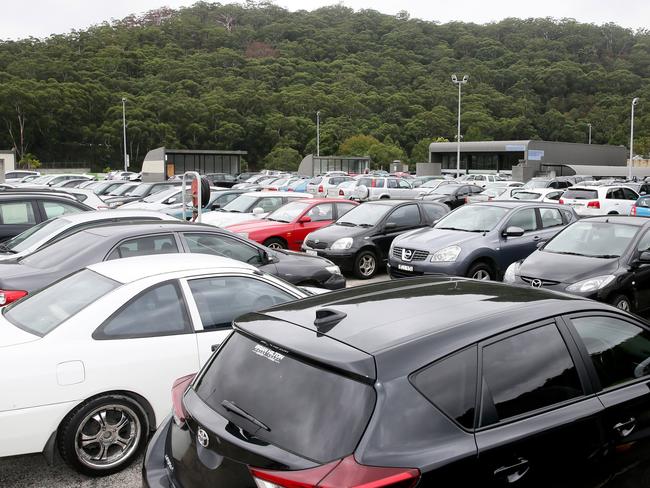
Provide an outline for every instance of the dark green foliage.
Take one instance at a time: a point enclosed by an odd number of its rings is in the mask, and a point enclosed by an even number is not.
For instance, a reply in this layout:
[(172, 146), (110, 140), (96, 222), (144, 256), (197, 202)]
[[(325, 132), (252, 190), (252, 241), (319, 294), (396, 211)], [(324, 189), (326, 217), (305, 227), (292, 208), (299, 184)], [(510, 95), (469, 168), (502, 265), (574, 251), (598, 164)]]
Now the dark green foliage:
[(354, 11), (341, 5), (292, 13), (271, 4), (224, 5), (201, 2), (178, 11), (164, 9), (48, 39), (0, 42), (0, 148), (17, 146), (19, 157), (32, 152), (42, 161), (87, 161), (99, 168), (121, 166), (121, 97), (127, 97), (128, 140), (133, 168), (137, 168), (148, 150), (157, 146), (248, 150), (251, 164), (281, 160), (292, 166), (303, 155), (316, 149), (315, 112), (321, 109), (321, 154), (335, 154), (345, 140), (360, 133), (378, 139), (375, 156), (387, 160), (397, 157), (421, 161), (426, 154), (426, 140), (441, 137), (454, 141), (457, 92), (449, 77), (453, 72), (471, 75), (463, 97), (463, 140), (516, 139), (538, 138), (576, 142), (587, 142), (587, 123), (592, 122), (594, 143), (627, 144), (631, 97), (640, 96), (636, 130), (645, 151), (650, 151), (650, 34), (646, 31), (634, 32), (611, 24), (596, 26), (568, 20), (534, 19), (508, 19), (488, 25), (453, 23), (442, 25), (410, 18), (405, 11), (394, 17), (370, 10)]

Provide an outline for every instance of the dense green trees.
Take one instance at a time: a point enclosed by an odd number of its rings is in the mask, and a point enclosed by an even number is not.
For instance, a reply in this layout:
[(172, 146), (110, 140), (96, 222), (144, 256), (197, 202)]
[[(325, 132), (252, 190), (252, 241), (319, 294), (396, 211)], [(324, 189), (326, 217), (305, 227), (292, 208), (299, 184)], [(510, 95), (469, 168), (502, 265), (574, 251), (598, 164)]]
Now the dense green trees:
[(336, 154), (348, 138), (361, 134), (377, 140), (365, 150), (382, 163), (394, 159), (426, 160), (426, 142), (440, 136), (454, 141), (457, 97), (450, 73), (470, 74), (470, 82), (463, 90), (463, 140), (539, 138), (575, 142), (587, 141), (587, 124), (592, 122), (594, 143), (627, 144), (631, 97), (643, 98), (637, 109), (638, 150), (648, 153), (650, 142), (650, 32), (635, 32), (610, 24), (596, 26), (565, 19), (509, 19), (486, 25), (451, 23), (442, 25), (410, 18), (405, 11), (394, 17), (369, 10), (355, 11), (339, 5), (308, 11), (289, 12), (272, 4), (249, 2), (242, 6), (201, 2), (178, 11), (163, 9), (51, 38), (0, 42), (0, 147), (16, 147), (20, 155), (32, 153), (42, 161), (89, 161), (98, 169), (121, 162), (121, 97), (127, 97), (128, 147), (134, 167), (138, 167), (147, 150), (157, 146), (248, 150), (251, 164), (295, 166), (303, 154), (316, 151), (315, 111), (321, 110), (321, 154)]

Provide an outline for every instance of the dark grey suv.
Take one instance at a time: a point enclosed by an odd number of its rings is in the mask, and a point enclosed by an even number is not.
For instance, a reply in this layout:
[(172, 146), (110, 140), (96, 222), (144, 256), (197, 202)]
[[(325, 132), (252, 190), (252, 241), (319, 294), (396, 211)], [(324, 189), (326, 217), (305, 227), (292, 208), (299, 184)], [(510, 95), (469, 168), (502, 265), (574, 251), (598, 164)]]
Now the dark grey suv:
[(489, 280), (500, 279), (509, 265), (530, 255), (540, 243), (547, 241), (568, 224), (577, 220), (577, 216), (571, 208), (559, 205), (536, 202), (496, 201), (463, 206), (439, 220), (432, 228), (423, 228), (402, 234), (394, 240), (389, 253), (389, 273), (394, 279), (428, 274), (466, 276), (477, 279)]

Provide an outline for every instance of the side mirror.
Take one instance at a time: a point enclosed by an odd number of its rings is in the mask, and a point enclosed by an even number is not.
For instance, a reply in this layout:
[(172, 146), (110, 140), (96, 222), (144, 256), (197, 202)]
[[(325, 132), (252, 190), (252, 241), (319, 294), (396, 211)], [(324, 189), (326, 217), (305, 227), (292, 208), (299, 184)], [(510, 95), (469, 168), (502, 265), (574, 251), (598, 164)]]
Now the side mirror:
[(302, 224), (311, 222), (313, 220), (308, 216), (305, 215), (301, 217), (298, 222)]
[(221, 206), (219, 203), (215, 203), (211, 206), (211, 210), (216, 210), (222, 207)]
[(168, 199), (167, 199), (166, 203), (168, 204), (172, 204), (176, 202), (177, 200), (177, 198), (176, 197), (172, 197)]
[(389, 231), (393, 230), (397, 228), (397, 223), (393, 222), (387, 222), (384, 226), (384, 231)]
[(525, 231), (522, 228), (514, 226), (510, 226), (503, 232), (503, 236), (506, 237), (518, 237), (523, 236)]
[(256, 215), (260, 215), (264, 213), (265, 213), (263, 208), (259, 207), (257, 207), (253, 209), (252, 214), (258, 216)]
[(639, 263), (644, 264), (650, 264), (650, 251), (644, 251), (640, 253), (638, 260)]
[(539, 250), (541, 250), (545, 245), (547, 241), (543, 240), (538, 242), (537, 241), (536, 248)]

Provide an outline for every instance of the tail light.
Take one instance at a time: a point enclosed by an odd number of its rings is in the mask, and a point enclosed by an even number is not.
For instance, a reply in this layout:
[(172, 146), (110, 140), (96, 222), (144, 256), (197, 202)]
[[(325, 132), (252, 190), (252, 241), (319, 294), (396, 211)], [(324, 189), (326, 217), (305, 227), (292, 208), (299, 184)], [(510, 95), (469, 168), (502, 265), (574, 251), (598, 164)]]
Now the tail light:
[(469, 197), (465, 197), (464, 200), (465, 204), (469, 203)]
[(344, 192), (341, 188), (341, 191), (340, 189), (338, 193), (339, 195), (340, 196), (344, 196)]
[(294, 191), (294, 189), (292, 188), (287, 188), (287, 191)]
[(637, 210), (636, 206), (632, 206), (630, 213), (630, 215), (635, 216), (637, 215)]
[(29, 292), (23, 290), (0, 290), (0, 306), (4, 306), (9, 304), (27, 295)]
[(352, 455), (341, 460), (311, 469), (296, 471), (275, 471), (250, 468), (256, 484), (257, 488), (413, 488), (419, 480), (421, 472), (417, 469), (367, 466), (359, 464)]
[(318, 189), (318, 193), (323, 193), (324, 191), (324, 189), (322, 185), (319, 185)]
[(596, 200), (597, 201), (591, 201), (587, 203), (587, 207), (590, 208), (600, 209), (600, 202)]
[(192, 374), (181, 377), (175, 380), (172, 387), (172, 396), (173, 416), (175, 423), (179, 426), (183, 426), (187, 417), (187, 412), (184, 407), (182, 401), (183, 395), (194, 378), (197, 374)]
[(563, 199), (560, 198), (559, 200), (559, 204), (564, 204), (565, 203)]

